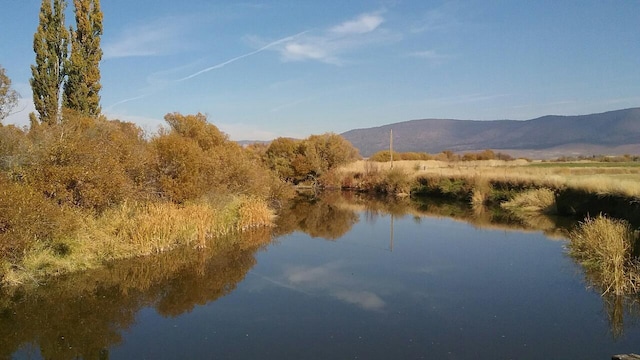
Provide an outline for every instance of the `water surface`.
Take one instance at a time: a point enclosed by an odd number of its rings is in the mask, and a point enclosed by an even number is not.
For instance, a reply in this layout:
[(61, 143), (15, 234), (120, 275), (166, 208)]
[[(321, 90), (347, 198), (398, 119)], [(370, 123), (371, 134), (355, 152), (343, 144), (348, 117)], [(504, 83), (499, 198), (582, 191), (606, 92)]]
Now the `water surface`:
[(17, 292), (3, 298), (0, 325), (0, 358), (176, 359), (180, 358), (251, 359), (379, 359), (402, 358), (487, 359), (610, 358), (612, 354), (640, 352), (640, 327), (626, 302), (604, 301), (598, 292), (589, 288), (581, 267), (565, 254), (565, 242), (546, 224), (543, 230), (532, 230), (521, 221), (509, 221), (516, 229), (492, 221), (505, 216), (442, 203), (401, 204), (340, 198), (301, 200), (292, 204), (282, 215), (272, 243), (267, 232), (252, 234), (256, 238), (240, 248), (209, 248), (204, 251), (188, 249), (138, 260), (121, 262), (95, 272), (75, 275), (33, 290)]

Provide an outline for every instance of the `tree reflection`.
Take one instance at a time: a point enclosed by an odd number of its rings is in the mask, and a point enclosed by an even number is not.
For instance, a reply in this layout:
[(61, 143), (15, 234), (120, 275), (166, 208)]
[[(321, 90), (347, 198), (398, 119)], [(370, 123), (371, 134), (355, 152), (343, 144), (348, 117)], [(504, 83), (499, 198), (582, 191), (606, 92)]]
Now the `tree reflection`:
[(320, 237), (329, 240), (336, 240), (348, 232), (359, 220), (358, 214), (354, 210), (339, 205), (344, 204), (344, 196), (339, 192), (327, 192), (317, 196), (313, 195), (301, 196), (293, 200), (284, 208), (281, 211), (276, 222), (276, 234), (281, 236), (296, 231), (302, 231), (313, 237)]
[[(135, 323), (137, 312), (146, 307), (153, 307), (160, 315), (175, 317), (231, 293), (256, 263), (255, 253), (271, 240), (272, 232), (279, 236), (301, 230), (311, 236), (335, 240), (347, 233), (358, 221), (361, 213), (369, 221), (390, 213), (395, 217), (410, 216), (418, 221), (426, 216), (445, 216), (468, 221), (475, 226), (541, 230), (535, 227), (544, 224), (544, 232), (552, 224), (559, 225), (553, 219), (526, 223), (515, 220), (495, 209), (473, 208), (466, 204), (437, 201), (372, 197), (354, 193), (327, 192), (319, 196), (310, 195), (293, 200), (283, 208), (277, 220), (277, 227), (243, 234), (235, 238), (217, 242), (201, 250), (185, 248), (173, 252), (113, 263), (104, 268), (53, 280), (45, 286), (17, 289), (0, 296), (0, 359), (11, 359), (15, 352), (21, 349), (33, 349), (48, 359), (105, 359), (109, 357), (109, 349), (123, 341), (122, 333)], [(637, 298), (603, 297), (604, 307), (608, 316), (613, 336), (617, 338), (623, 334), (625, 317), (638, 317), (640, 306)]]
[(465, 221), (479, 228), (544, 231), (548, 237), (562, 237), (566, 231), (575, 221), (544, 215), (539, 215), (526, 218), (519, 217), (498, 207), (471, 207), (468, 202), (456, 202), (439, 199), (384, 196), (376, 196), (363, 193), (331, 191), (318, 194), (309, 194), (298, 196), (283, 207), (276, 222), (276, 235), (283, 235), (298, 231), (302, 231), (313, 237), (319, 237), (331, 240), (336, 240), (350, 230), (353, 225), (359, 221), (359, 214), (362, 214), (366, 222), (374, 222), (380, 216), (392, 215), (396, 217), (412, 216), (416, 219), (426, 216), (448, 217)]
[(191, 310), (197, 305), (206, 304), (230, 293), (256, 263), (254, 255), (261, 246), (270, 241), (271, 235), (267, 230), (240, 235), (240, 239), (228, 241), (199, 250), (187, 248), (172, 252), (114, 263), (105, 268), (80, 274), (74, 274), (62, 279), (56, 279), (46, 286), (30, 289), (22, 288), (0, 296), (0, 359), (11, 359), (13, 354), (21, 348), (34, 348), (39, 350), (44, 359), (108, 359), (108, 349), (122, 341), (122, 332), (134, 324), (137, 312), (145, 307), (153, 307), (163, 316), (176, 316)]
[[(417, 199), (373, 196), (354, 192), (329, 192), (316, 196), (311, 195), (299, 197), (290, 203), (280, 214), (276, 231), (278, 235), (288, 234), (294, 231), (302, 231), (314, 237), (320, 237), (331, 240), (337, 239), (347, 232), (358, 220), (358, 214), (362, 214), (366, 222), (375, 222), (378, 217), (390, 215), (397, 218), (409, 215), (418, 222), (425, 216), (447, 217), (465, 221), (479, 228), (525, 231), (541, 231), (551, 238), (563, 239), (568, 232), (576, 223), (575, 219), (549, 216), (541, 214), (516, 214), (506, 211), (499, 207), (473, 206), (466, 202), (455, 202), (439, 199), (421, 198)], [(640, 299), (636, 297), (625, 297), (605, 296), (602, 301), (609, 321), (611, 333), (616, 339), (624, 333), (624, 318), (640, 318)], [(597, 274), (586, 273), (588, 284), (597, 290)]]

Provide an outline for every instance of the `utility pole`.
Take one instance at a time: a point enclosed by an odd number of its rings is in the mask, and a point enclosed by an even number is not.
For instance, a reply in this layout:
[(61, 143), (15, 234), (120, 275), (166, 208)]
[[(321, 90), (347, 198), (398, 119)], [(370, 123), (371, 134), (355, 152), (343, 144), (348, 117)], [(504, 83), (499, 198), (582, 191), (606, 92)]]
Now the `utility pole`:
[(390, 233), (390, 252), (393, 252), (394, 242), (394, 216), (395, 215), (391, 214), (391, 218)]
[(393, 166), (393, 132), (391, 128), (390, 133), (390, 159), (391, 165), (390, 167), (392, 170)]

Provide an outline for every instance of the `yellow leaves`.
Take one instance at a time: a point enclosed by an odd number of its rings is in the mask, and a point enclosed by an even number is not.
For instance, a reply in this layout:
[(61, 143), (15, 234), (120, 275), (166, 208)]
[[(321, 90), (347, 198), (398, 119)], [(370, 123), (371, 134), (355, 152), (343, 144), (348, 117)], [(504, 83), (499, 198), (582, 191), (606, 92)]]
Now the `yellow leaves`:
[(291, 180), (295, 182), (305, 181), (309, 177), (316, 177), (324, 174), (330, 170), (349, 161), (359, 158), (357, 150), (346, 140), (338, 135), (329, 133), (321, 135), (313, 135), (305, 140), (300, 141), (284, 138), (278, 138), (271, 143), (264, 156), (265, 163), (283, 179)]
[(61, 123), (44, 128), (32, 135), (33, 145), (29, 155), (31, 165), (25, 169), (29, 180), (29, 184), (58, 202), (100, 211), (112, 204), (119, 202), (135, 193), (139, 184), (128, 174), (137, 172), (137, 160), (131, 156), (141, 144), (136, 132), (124, 132), (120, 124), (84, 116), (65, 111), (65, 117)]
[(189, 115), (185, 116), (178, 113), (173, 113), (165, 115), (165, 119), (174, 132), (186, 138), (194, 140), (202, 150), (206, 151), (216, 146), (222, 145), (228, 140), (226, 135), (219, 131), (217, 127), (207, 122), (206, 116), (200, 113), (193, 115)]
[(155, 153), (155, 174), (158, 187), (163, 196), (179, 203), (192, 199), (197, 199), (208, 194), (243, 193), (265, 196), (270, 192), (272, 177), (252, 153), (243, 149), (234, 142), (227, 140), (227, 136), (221, 132), (213, 125), (209, 123), (204, 115), (200, 114), (183, 116), (177, 112), (164, 116), (171, 127), (170, 131), (161, 132), (152, 142)]

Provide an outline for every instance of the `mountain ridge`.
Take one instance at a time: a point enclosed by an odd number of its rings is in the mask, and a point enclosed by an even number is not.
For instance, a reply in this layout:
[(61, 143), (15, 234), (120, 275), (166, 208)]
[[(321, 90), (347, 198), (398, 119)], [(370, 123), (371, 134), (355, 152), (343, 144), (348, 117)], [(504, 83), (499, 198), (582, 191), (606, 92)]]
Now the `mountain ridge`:
[(562, 147), (571, 147), (574, 154), (581, 151), (575, 145), (583, 144), (586, 152), (589, 147), (596, 147), (602, 151), (607, 149), (622, 148), (626, 145), (640, 145), (640, 107), (583, 115), (549, 115), (527, 120), (470, 120), (448, 119), (416, 119), (374, 127), (349, 130), (341, 134), (357, 148), (363, 156), (369, 156), (377, 151), (389, 149), (389, 132), (393, 130), (395, 151), (404, 152), (423, 152), (436, 153), (446, 150), (458, 152), (491, 149), (496, 150), (539, 151), (552, 148), (556, 152), (561, 151)]

